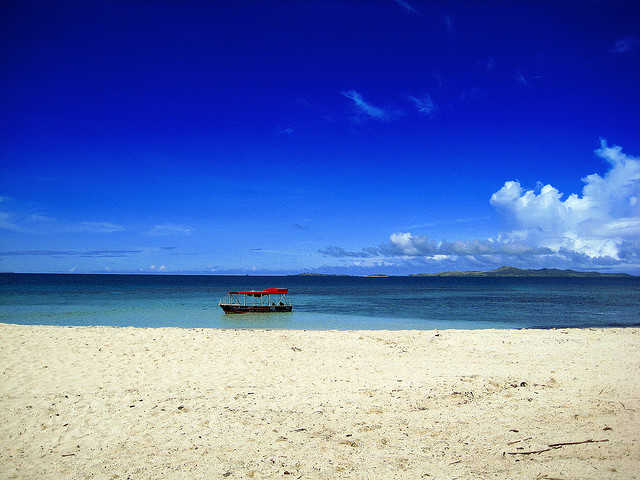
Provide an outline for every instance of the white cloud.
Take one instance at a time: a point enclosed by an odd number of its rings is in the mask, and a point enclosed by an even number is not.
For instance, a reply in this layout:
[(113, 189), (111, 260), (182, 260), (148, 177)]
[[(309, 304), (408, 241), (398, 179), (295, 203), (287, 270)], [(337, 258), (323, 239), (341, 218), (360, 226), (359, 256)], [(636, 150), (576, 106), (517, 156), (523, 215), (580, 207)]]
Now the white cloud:
[(126, 230), (123, 226), (108, 222), (100, 222), (88, 221), (76, 223), (65, 222), (49, 216), (38, 213), (8, 212), (0, 212), (0, 229), (8, 230), (16, 232), (34, 234), (47, 234), (65, 232), (109, 233), (117, 232)]
[(322, 255), (339, 258), (371, 258), (400, 257), (423, 257), (431, 259), (440, 260), (454, 256), (495, 255), (523, 256), (530, 255), (547, 255), (553, 253), (550, 249), (531, 246), (517, 239), (507, 238), (448, 242), (449, 241), (434, 241), (426, 236), (414, 234), (410, 232), (398, 232), (390, 235), (389, 242), (377, 247), (366, 248), (359, 251), (348, 251), (340, 247), (333, 246), (318, 250)]
[(76, 232), (99, 233), (110, 233), (122, 231), (126, 230), (123, 226), (107, 222), (94, 222), (86, 221), (84, 222), (80, 222), (79, 224), (71, 225), (69, 229)]
[(155, 225), (148, 233), (151, 235), (163, 236), (166, 235), (189, 235), (193, 232), (193, 228), (187, 225), (174, 224), (170, 223)]
[(353, 90), (349, 90), (341, 92), (342, 95), (349, 99), (353, 101), (356, 107), (362, 112), (371, 117), (379, 120), (383, 120), (387, 118), (386, 112), (382, 109), (374, 106), (364, 101), (361, 95), (357, 91)]
[(394, 2), (405, 9), (408, 13), (417, 14), (419, 13), (414, 7), (410, 5), (407, 1), (403, 0), (394, 0)]
[(549, 249), (532, 246), (515, 239), (483, 240), (456, 241), (452, 242), (444, 241), (432, 241), (427, 236), (415, 235), (409, 232), (391, 233), (390, 243), (379, 247), (379, 253), (386, 255), (422, 256), (441, 259), (447, 256), (459, 255), (463, 256), (484, 255), (509, 255), (513, 256), (534, 255), (546, 255), (552, 253)]
[(524, 87), (528, 87), (529, 86), (529, 82), (522, 72), (521, 71), (517, 71), (514, 76), (515, 80), (522, 86)]
[(53, 257), (70, 256), (105, 258), (125, 257), (131, 255), (137, 254), (142, 252), (142, 250), (14, 250), (10, 251), (0, 251), (0, 256), (49, 256)]
[(436, 109), (436, 106), (433, 101), (430, 95), (427, 94), (421, 98), (413, 96), (408, 97), (415, 105), (418, 111), (428, 116), (432, 116)]
[(513, 223), (513, 230), (485, 240), (449, 241), (434, 241), (427, 237), (409, 232), (398, 232), (391, 234), (388, 243), (355, 251), (350, 251), (334, 245), (318, 251), (322, 255), (347, 261), (354, 265), (374, 265), (391, 260), (396, 266), (415, 270), (420, 268), (449, 269), (492, 267), (509, 264), (528, 268), (550, 267), (604, 269), (612, 268), (638, 270), (640, 261), (640, 158), (625, 154), (619, 146), (609, 147), (603, 139), (596, 154), (608, 162), (609, 168), (602, 176), (594, 173), (583, 178), (584, 185), (581, 194), (572, 193), (566, 197), (551, 185), (539, 185), (536, 190), (524, 190), (518, 181), (507, 181), (502, 188), (491, 196), (490, 203)]
[(563, 200), (563, 194), (551, 185), (545, 185), (537, 195), (533, 190), (524, 191), (518, 181), (507, 181), (501, 189), (492, 195), (490, 203), (513, 220), (517, 228), (508, 236), (525, 241), (530, 244), (548, 248), (556, 252), (562, 250), (586, 255), (591, 258), (609, 257), (619, 261), (624, 244), (640, 238), (640, 206), (637, 200), (640, 195), (640, 159), (624, 154), (619, 146), (609, 147), (603, 139), (600, 147), (595, 153), (610, 164), (610, 168), (603, 176), (592, 174), (583, 178), (584, 185), (581, 195), (573, 193)]
[(38, 214), (30, 214), (26, 219), (27, 221), (34, 222), (53, 222), (57, 220), (55, 218), (44, 215)]
[(11, 214), (7, 212), (0, 212), (0, 229), (5, 230), (16, 232), (24, 232), (24, 229), (16, 223), (13, 219)]

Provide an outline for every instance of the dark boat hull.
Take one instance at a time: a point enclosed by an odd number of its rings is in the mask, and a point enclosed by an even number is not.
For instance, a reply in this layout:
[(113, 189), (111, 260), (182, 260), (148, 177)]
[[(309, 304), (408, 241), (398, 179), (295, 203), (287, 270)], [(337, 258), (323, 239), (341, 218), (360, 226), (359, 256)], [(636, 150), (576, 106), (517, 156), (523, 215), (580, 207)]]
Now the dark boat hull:
[(287, 312), (292, 312), (292, 305), (243, 305), (225, 304), (221, 304), (220, 306), (226, 314), (255, 313), (264, 313)]

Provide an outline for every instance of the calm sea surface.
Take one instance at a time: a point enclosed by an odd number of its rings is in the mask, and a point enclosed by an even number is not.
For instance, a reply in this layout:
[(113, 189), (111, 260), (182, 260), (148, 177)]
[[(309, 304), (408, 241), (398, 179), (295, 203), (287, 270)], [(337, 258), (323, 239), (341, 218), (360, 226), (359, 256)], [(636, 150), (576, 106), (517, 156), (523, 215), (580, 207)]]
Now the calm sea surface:
[[(324, 277), (194, 276), (0, 274), (0, 323), (52, 325), (92, 325), (154, 327), (176, 326), (181, 327), (240, 328), (335, 329), (533, 328), (640, 326), (640, 278), (590, 279), (480, 278), (426, 278), (392, 277), (386, 278)], [(216, 303), (229, 290), (263, 289), (269, 287), (288, 287), (295, 312), (284, 313), (240, 315), (224, 315)]]

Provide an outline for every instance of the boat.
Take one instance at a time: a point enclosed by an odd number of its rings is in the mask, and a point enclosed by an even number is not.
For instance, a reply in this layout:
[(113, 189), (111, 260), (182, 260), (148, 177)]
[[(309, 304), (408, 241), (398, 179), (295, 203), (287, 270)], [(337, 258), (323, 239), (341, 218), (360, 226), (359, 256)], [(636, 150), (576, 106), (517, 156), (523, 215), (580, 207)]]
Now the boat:
[(219, 300), (219, 305), (226, 314), (249, 313), (292, 312), (292, 307), (287, 298), (288, 288), (267, 288), (261, 291), (228, 291), (226, 298)]

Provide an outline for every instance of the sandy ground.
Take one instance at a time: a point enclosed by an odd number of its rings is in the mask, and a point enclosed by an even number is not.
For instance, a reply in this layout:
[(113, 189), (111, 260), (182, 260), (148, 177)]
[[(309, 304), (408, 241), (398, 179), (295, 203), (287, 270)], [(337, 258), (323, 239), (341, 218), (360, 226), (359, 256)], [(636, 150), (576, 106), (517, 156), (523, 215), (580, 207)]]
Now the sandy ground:
[[(0, 478), (67, 479), (363, 478), (627, 479), (640, 477), (640, 329), (432, 331), (291, 331), (17, 326), (0, 324)], [(550, 444), (595, 441), (552, 448)]]

